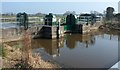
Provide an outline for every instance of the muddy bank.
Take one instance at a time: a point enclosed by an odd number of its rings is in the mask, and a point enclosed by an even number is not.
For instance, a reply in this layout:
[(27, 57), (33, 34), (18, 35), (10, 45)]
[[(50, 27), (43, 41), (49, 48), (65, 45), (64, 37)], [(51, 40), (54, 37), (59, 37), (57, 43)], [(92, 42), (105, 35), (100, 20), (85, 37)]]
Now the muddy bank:
[(40, 55), (34, 54), (34, 55), (30, 53), (28, 53), (28, 57), (27, 59), (25, 54), (27, 53), (25, 53), (19, 48), (16, 49), (6, 44), (4, 44), (4, 48), (6, 51), (5, 50), (6, 54), (4, 58), (3, 56), (2, 63), (3, 63), (2, 68), (60, 68), (60, 66), (59, 65), (55, 63), (50, 61), (46, 61), (42, 59)]

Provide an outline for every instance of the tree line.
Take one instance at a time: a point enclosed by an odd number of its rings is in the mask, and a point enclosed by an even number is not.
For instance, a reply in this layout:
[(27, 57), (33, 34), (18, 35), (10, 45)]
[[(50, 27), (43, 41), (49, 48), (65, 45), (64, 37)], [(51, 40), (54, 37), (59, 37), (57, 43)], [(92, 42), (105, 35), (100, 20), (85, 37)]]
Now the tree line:
[(106, 21), (111, 21), (112, 24), (113, 19), (117, 19), (116, 22), (117, 20), (120, 24), (120, 13), (114, 14), (114, 10), (115, 11), (113, 7), (107, 7), (106, 12)]

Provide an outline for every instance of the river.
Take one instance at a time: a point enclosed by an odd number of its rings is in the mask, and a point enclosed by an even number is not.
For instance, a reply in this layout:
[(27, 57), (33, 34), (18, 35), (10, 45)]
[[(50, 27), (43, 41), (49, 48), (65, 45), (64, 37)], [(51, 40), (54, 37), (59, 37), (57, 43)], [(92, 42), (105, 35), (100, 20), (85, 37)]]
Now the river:
[(79, 34), (66, 34), (64, 38), (51, 40), (52, 39), (33, 39), (32, 42), (32, 48), (34, 53), (41, 53), (42, 50), (42, 53), (45, 53), (40, 55), (45, 55), (43, 56), (46, 60), (46, 58), (51, 58), (58, 63), (67, 67), (76, 68), (109, 68), (119, 61), (120, 57), (118, 55), (118, 47), (119, 36), (118, 32), (114, 31), (97, 31), (95, 32), (83, 35)]
[[(66, 34), (63, 38), (57, 39), (32, 39), (31, 45), (33, 54), (34, 53), (38, 53), (46, 60), (51, 59), (58, 63), (58, 64), (63, 65), (66, 67), (77, 68), (109, 68), (111, 67), (120, 60), (120, 56), (118, 56), (119, 45), (117, 44), (120, 44), (120, 33), (116, 31), (111, 30), (109, 31), (104, 30), (100, 30), (91, 33), (82, 35), (80, 34)], [(8, 28), (16, 27), (16, 25), (10, 26), (13, 24), (7, 24), (7, 23), (3, 25), (5, 26), (3, 27)], [(1, 23), (0, 26), (3, 26)]]
[(0, 29), (4, 29), (11, 28), (18, 28), (19, 26), (15, 23), (2, 23), (4, 22), (0, 23)]

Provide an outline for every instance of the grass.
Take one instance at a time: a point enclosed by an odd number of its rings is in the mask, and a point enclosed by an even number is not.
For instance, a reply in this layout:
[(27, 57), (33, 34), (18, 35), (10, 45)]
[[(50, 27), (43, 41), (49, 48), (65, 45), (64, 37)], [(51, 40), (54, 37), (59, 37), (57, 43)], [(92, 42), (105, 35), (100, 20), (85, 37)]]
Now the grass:
[(22, 48), (22, 44), (16, 43), (18, 44), (16, 44), (12, 46), (15, 50), (19, 48), (20, 50)]
[(15, 16), (2, 16), (2, 18), (13, 18), (17, 16)]
[(2, 57), (2, 47), (0, 43), (0, 57)]
[(6, 57), (6, 53), (7, 53), (5, 48), (4, 48), (2, 44), (0, 44), (0, 57), (4, 57), (2, 58)]

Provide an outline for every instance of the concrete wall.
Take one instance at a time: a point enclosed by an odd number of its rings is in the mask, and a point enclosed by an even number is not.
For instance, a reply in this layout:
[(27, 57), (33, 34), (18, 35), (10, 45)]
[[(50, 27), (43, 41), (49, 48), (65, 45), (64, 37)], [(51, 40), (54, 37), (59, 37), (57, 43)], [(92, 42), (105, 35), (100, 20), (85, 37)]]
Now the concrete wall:
[[(57, 28), (59, 27), (55, 26), (43, 26), (38, 32), (36, 37), (35, 38), (39, 37), (44, 38), (48, 38), (52, 39), (53, 38), (57, 38), (58, 35), (59, 35), (59, 37), (65, 36), (64, 35), (64, 27), (62, 26), (60, 26), (60, 30), (58, 32)], [(59, 33), (59, 34), (58, 34), (58, 33)]]
[(75, 32), (77, 33), (84, 34), (89, 32), (93, 30), (97, 30), (100, 26), (101, 25), (103, 24), (100, 22), (96, 22), (96, 23), (92, 25), (88, 24), (89, 25), (83, 24), (77, 24), (76, 27)]

